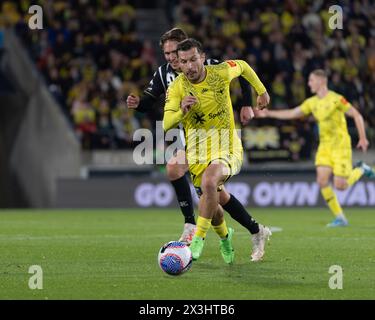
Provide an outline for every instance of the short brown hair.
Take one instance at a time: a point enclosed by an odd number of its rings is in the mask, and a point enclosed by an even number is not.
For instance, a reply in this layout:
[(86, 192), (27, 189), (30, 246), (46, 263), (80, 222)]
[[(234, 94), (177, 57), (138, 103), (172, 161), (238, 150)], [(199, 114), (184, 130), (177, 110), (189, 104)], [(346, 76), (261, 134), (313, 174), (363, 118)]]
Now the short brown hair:
[(188, 38), (187, 34), (181, 29), (179, 28), (174, 28), (170, 30), (169, 30), (166, 32), (161, 36), (159, 44), (160, 44), (161, 48), (163, 48), (165, 42), (170, 40), (171, 41), (175, 41), (180, 42)]
[(197, 48), (197, 49), (199, 53), (203, 53), (203, 48), (201, 43), (197, 40), (192, 38), (188, 38), (188, 39), (181, 41), (177, 46), (177, 52), (180, 51), (187, 51), (191, 49), (192, 48)]
[(328, 76), (326, 71), (322, 69), (316, 69), (312, 71), (311, 74), (313, 74), (313, 75), (327, 79), (328, 79)]

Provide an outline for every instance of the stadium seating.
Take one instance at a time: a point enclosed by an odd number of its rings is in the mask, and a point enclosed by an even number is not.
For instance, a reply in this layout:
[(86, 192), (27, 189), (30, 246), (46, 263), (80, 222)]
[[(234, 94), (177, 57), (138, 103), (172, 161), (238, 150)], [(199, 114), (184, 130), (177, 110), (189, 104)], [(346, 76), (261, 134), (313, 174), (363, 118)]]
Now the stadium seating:
[[(367, 123), (369, 139), (374, 143), (375, 110), (375, 40), (373, 18), (375, 6), (367, 1), (350, 2), (336, 1), (343, 7), (344, 21), (349, 21), (342, 30), (333, 30), (328, 27), (328, 4), (291, 1), (284, 2), (251, 0), (234, 1), (200, 1), (198, 6), (193, 0), (167, 1), (163, 12), (170, 26), (178, 26), (203, 42), (208, 56), (221, 59), (238, 58), (247, 60), (260, 75), (271, 94), (272, 107), (278, 109), (295, 106), (310, 94), (306, 85), (307, 76), (312, 69), (320, 67), (330, 70), (331, 88), (346, 96), (362, 113)], [(97, 5), (87, 2), (72, 3), (63, 1), (45, 2), (45, 26), (43, 30), (31, 30), (27, 27), (24, 8), (19, 2), (5, 1), (2, 5), (2, 24), (14, 26), (40, 71), (43, 75), (50, 90), (71, 120), (84, 149), (121, 149), (133, 147), (132, 137), (134, 130), (140, 127), (152, 127), (152, 122), (162, 117), (162, 108), (158, 106), (153, 114), (145, 116), (127, 109), (122, 98), (131, 92), (140, 94), (147, 84), (160, 61), (158, 54), (159, 48), (149, 41), (142, 40), (138, 32), (140, 22), (137, 18), (137, 11), (146, 3), (127, 1), (105, 1)], [(234, 83), (233, 103), (238, 106), (242, 103), (239, 90)], [(279, 125), (274, 120), (254, 120), (252, 126), (268, 124)], [(306, 123), (303, 128), (299, 126), (294, 132), (312, 132), (310, 125)], [(353, 129), (355, 124), (349, 122), (349, 127)]]

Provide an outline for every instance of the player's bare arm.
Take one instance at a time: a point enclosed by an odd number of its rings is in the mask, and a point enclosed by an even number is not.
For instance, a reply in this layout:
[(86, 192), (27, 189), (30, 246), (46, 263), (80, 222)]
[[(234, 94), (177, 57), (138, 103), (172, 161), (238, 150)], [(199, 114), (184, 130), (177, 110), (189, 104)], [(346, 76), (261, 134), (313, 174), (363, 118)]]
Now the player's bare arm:
[(345, 114), (353, 119), (358, 132), (359, 138), (359, 140), (356, 147), (364, 152), (366, 152), (368, 148), (369, 144), (369, 141), (367, 140), (365, 128), (364, 120), (362, 116), (358, 111), (356, 108), (352, 107)]
[(300, 118), (304, 116), (304, 114), (299, 106), (296, 107), (292, 109), (282, 110), (268, 110), (270, 109), (256, 110), (254, 115), (258, 118), (273, 118), (283, 120), (287, 120), (296, 119)]

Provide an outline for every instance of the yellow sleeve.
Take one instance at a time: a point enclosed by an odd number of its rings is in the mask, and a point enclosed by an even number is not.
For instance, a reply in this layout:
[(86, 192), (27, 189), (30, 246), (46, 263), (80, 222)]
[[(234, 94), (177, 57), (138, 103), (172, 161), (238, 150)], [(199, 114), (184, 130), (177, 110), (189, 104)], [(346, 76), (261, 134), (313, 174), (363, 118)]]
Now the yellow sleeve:
[(166, 98), (164, 110), (163, 127), (164, 131), (168, 131), (170, 129), (178, 126), (184, 116), (180, 107), (181, 100), (181, 95), (179, 94), (178, 87), (176, 83), (172, 83), (169, 87), (166, 93)]
[(311, 101), (310, 99), (306, 99), (300, 106), (301, 111), (306, 115), (310, 114), (312, 112), (311, 107)]
[(344, 97), (340, 95), (339, 94), (339, 99), (338, 108), (339, 110), (345, 113), (346, 112), (351, 108), (351, 103), (348, 102), (345, 97)]
[(244, 77), (254, 88), (258, 95), (260, 95), (266, 92), (266, 88), (265, 87), (255, 72), (249, 65), (248, 63), (242, 60), (229, 60), (224, 62), (224, 63), (228, 64), (229, 68), (228, 69), (229, 81), (230, 81), (235, 78), (240, 76), (240, 75)]

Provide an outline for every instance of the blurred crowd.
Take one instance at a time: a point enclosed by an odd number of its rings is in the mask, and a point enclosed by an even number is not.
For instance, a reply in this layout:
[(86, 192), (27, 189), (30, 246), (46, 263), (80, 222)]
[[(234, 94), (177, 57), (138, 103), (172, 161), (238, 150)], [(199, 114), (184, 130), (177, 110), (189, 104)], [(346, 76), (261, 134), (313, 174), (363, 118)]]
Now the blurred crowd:
[[(309, 72), (316, 68), (325, 68), (330, 74), (330, 88), (344, 95), (364, 115), (370, 137), (374, 143), (375, 113), (375, 5), (371, 0), (353, 1), (322, 1), (290, 0), (284, 1), (236, 0), (165, 0), (165, 14), (171, 27), (175, 26), (183, 28), (188, 34), (201, 40), (210, 58), (227, 59), (244, 59), (255, 69), (270, 92), (273, 108), (295, 107), (310, 95), (306, 82)], [(113, 149), (133, 147), (132, 134), (139, 127), (152, 129), (155, 120), (162, 117), (162, 108), (148, 116), (126, 108), (123, 98), (131, 92), (139, 95), (149, 82), (158, 65), (156, 57), (159, 48), (153, 46), (150, 41), (140, 41), (137, 32), (137, 1), (126, 0), (34, 1), (16, 1), (3, 1), (1, 5), (0, 25), (14, 25), (44, 77), (50, 91), (61, 105), (81, 141), (83, 149)], [(44, 30), (30, 30), (27, 25), (28, 15), (23, 15), (31, 4), (40, 4), (44, 10)], [(343, 30), (329, 28), (329, 5), (340, 5), (343, 10)], [(233, 102), (238, 104), (240, 91), (234, 89)], [(270, 120), (253, 120), (254, 125)], [(353, 123), (349, 123), (350, 129), (354, 128)]]
[[(49, 1), (5, 1), (2, 5), (2, 19), (7, 19), (6, 24), (13, 24), (18, 34), (23, 40), (38, 68), (42, 74), (50, 91), (61, 105), (65, 114), (69, 117), (76, 133), (80, 139), (84, 149), (112, 149), (133, 147), (133, 132), (140, 127), (152, 128), (152, 119), (126, 108), (123, 97), (130, 92), (137, 94), (147, 85), (157, 65), (155, 50), (149, 41), (141, 42), (136, 32), (136, 7), (131, 1), (125, 0), (112, 1), (108, 0), (98, 1)], [(30, 15), (21, 16), (21, 12), (27, 12), (31, 4), (42, 5), (44, 29), (40, 30), (30, 30), (27, 23)]]
[[(307, 79), (310, 72), (318, 67), (327, 70), (330, 78), (329, 88), (345, 96), (364, 116), (370, 137), (374, 143), (375, 115), (375, 3), (369, 0), (355, 1), (322, 1), (290, 0), (283, 1), (241, 0), (169, 0), (166, 10), (166, 15), (171, 23), (184, 29), (189, 34), (201, 40), (209, 57), (227, 59), (240, 58), (246, 60), (257, 72), (271, 94), (272, 108), (280, 109), (294, 107), (311, 95), (307, 86)], [(342, 29), (331, 29), (329, 20), (336, 11), (328, 12), (331, 5), (339, 5), (342, 9)], [(355, 125), (349, 121), (349, 129), (356, 134)], [(333, 23), (339, 22), (333, 18)]]

